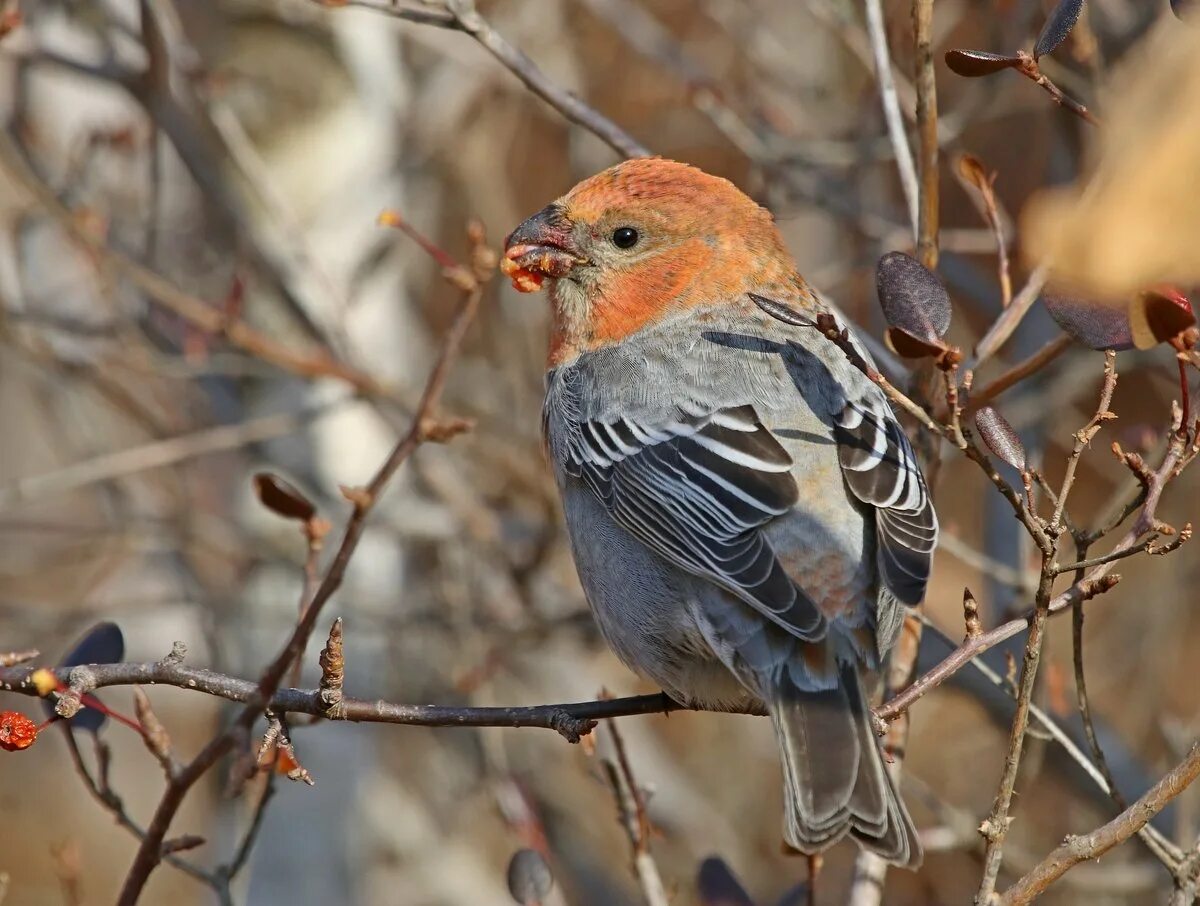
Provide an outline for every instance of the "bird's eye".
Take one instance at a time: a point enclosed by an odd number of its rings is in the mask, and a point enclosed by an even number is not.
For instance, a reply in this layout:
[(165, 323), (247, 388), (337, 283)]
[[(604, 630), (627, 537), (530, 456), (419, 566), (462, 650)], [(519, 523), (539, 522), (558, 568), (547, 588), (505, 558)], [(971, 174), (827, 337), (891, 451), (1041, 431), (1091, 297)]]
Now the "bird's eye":
[(625, 249), (633, 247), (639, 241), (639, 233), (633, 228), (627, 226), (616, 229), (612, 236), (612, 241), (618, 248)]

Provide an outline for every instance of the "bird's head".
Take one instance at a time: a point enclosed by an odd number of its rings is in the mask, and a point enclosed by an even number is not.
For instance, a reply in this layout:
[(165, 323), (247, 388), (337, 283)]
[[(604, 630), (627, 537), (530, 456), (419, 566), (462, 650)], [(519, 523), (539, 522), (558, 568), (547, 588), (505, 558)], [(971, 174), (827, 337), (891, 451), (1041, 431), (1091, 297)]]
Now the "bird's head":
[(798, 279), (770, 214), (728, 181), (679, 162), (655, 158), (626, 161), (589, 178), (518, 226), (507, 238), (502, 268), (519, 291), (534, 292), (549, 279), (554, 318), (550, 364), (562, 364), (587, 351), (622, 340), (649, 324), (680, 310), (743, 302), (746, 292)]

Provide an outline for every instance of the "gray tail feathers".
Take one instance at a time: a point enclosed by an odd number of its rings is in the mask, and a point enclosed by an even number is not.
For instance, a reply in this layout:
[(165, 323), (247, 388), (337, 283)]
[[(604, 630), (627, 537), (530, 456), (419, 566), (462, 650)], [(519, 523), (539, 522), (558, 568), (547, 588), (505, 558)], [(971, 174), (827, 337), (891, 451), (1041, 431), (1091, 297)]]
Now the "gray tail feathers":
[(855, 667), (842, 663), (835, 688), (813, 691), (798, 689), (787, 670), (782, 671), (768, 690), (768, 703), (780, 747), (786, 793), (785, 840), (792, 848), (811, 854), (825, 850), (847, 835), (892, 864), (913, 868), (920, 864), (922, 853), (913, 823), (888, 773), (872, 725), (861, 680)]

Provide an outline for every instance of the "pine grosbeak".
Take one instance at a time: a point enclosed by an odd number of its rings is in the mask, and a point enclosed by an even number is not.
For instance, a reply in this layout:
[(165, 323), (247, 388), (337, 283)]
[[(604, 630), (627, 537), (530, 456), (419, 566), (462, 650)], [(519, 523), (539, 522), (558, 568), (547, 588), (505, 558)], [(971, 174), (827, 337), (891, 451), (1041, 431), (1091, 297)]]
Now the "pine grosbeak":
[(520, 225), (508, 238), (503, 266), (519, 290), (532, 291), (549, 278), (553, 315), (543, 424), (581, 582), (604, 637), (620, 658), (678, 701), (716, 709), (765, 704), (777, 735), (786, 786), (785, 841), (805, 854), (822, 851), (847, 835), (893, 863), (915, 867), (921, 856), (914, 826), (884, 766), (867, 703), (905, 614), (924, 594), (937, 534), (936, 518), (916, 459), (882, 392), (817, 331), (785, 326), (763, 314), (747, 294), (756, 293), (813, 317), (823, 305), (798, 273), (769, 214), (727, 181), (675, 161), (644, 159), (625, 162), (584, 181)]

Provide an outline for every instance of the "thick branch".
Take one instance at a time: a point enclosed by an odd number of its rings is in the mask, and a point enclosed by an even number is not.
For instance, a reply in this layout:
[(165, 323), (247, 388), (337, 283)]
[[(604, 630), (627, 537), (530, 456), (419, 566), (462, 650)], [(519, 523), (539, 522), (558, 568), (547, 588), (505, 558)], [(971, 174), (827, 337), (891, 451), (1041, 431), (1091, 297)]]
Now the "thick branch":
[(1187, 757), (1153, 786), (1145, 795), (1111, 821), (1089, 834), (1078, 837), (1070, 836), (1030, 872), (1001, 895), (998, 902), (1004, 906), (1018, 906), (1032, 901), (1072, 867), (1086, 860), (1096, 859), (1135, 834), (1200, 775), (1200, 746), (1194, 745)]

